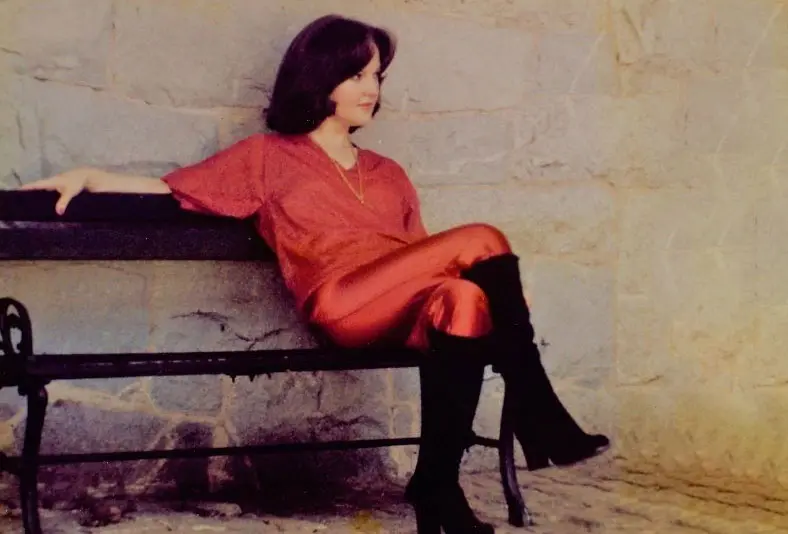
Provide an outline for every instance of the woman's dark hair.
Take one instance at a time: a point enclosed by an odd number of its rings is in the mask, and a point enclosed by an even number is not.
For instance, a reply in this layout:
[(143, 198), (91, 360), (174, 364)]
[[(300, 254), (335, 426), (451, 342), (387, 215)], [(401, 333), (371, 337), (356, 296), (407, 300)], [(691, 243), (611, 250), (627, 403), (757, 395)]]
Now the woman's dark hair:
[[(396, 48), (395, 38), (387, 30), (335, 15), (329, 15), (320, 18), (307, 25), (291, 42), (279, 67), (269, 105), (265, 113), (266, 124), (270, 130), (283, 134), (304, 134), (313, 131), (328, 117), (335, 113), (335, 104), (330, 99), (330, 95), (336, 87), (349, 78), (362, 71), (374, 55), (372, 44), (376, 45), (380, 55), (382, 74), (393, 60)], [(379, 101), (374, 105), (373, 116), (378, 112), (380, 105)]]

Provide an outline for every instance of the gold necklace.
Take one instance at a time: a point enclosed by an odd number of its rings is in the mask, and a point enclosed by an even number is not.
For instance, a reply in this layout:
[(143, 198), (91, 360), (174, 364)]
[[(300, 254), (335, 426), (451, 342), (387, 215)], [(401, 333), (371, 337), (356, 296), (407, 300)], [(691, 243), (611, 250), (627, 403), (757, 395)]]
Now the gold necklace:
[(332, 162), (337, 170), (341, 178), (345, 184), (362, 205), (365, 205), (363, 186), (363, 174), (360, 159), (360, 153), (357, 152), (356, 157), (356, 164), (358, 168), (359, 182), (359, 192), (356, 192), (347, 178), (344, 171), (334, 158), (329, 156), (329, 158)]

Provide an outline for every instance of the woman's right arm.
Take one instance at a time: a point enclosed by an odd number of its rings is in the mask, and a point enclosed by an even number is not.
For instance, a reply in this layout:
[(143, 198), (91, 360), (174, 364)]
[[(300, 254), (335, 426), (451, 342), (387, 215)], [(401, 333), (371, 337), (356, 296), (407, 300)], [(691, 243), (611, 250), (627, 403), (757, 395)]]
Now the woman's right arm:
[(98, 192), (132, 193), (151, 194), (171, 194), (171, 189), (162, 179), (113, 173), (94, 168), (78, 168), (61, 174), (26, 184), (20, 187), (21, 190), (54, 190), (61, 193), (54, 210), (61, 216), (73, 198), (83, 191)]
[(262, 207), (264, 195), (264, 165), (268, 151), (268, 139), (264, 134), (256, 134), (237, 142), (207, 158), (194, 164), (178, 168), (159, 178), (153, 178), (113, 173), (93, 168), (80, 168), (22, 186), (26, 190), (41, 189), (58, 191), (61, 195), (55, 206), (57, 214), (62, 215), (71, 200), (82, 191), (113, 193), (172, 194), (183, 209), (207, 214), (239, 218), (249, 217)]

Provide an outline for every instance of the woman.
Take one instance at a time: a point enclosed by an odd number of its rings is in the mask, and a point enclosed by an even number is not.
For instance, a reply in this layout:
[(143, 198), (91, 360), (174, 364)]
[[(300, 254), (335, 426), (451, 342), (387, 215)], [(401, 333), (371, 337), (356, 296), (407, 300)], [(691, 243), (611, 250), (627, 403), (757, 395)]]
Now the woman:
[(61, 193), (55, 209), (62, 215), (71, 199), (81, 191), (172, 194), (184, 209), (222, 216), (255, 219), (257, 229), (276, 254), (285, 281), (303, 317), (338, 344), (347, 347), (396, 342), (428, 352), (422, 370), (422, 441), (415, 473), (407, 485), (406, 498), (414, 506), (420, 534), (494, 533), (493, 527), (476, 519), (458, 482), (459, 465), (469, 438), (480, 394), (485, 362), (480, 353), (495, 355), (494, 365), (517, 400), (516, 436), (524, 451), (530, 469), (573, 463), (591, 457), (608, 445), (607, 437), (584, 433), (558, 400), (542, 367), (520, 281), (518, 262), (505, 236), (492, 226), (474, 223), (429, 236), (422, 224), (417, 193), (402, 168), (394, 161), (353, 144), (349, 134), (370, 122), (380, 107), (380, 85), (396, 50), (393, 37), (384, 30), (341, 17), (327, 16), (310, 23), (292, 42), (279, 69), (266, 118), (271, 133), (253, 135), (199, 163), (174, 171), (160, 179), (111, 174), (95, 169), (79, 169), (30, 184), (22, 189), (51, 189)]

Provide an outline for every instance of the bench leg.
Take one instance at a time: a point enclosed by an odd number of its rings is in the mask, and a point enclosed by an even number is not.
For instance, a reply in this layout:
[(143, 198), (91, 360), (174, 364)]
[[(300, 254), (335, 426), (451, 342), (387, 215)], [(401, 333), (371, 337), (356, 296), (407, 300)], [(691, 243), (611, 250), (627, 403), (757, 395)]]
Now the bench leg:
[(499, 462), (504, 494), (508, 509), (508, 522), (515, 527), (530, 526), (534, 524), (532, 516), (524, 501), (518, 483), (514, 460), (514, 432), (513, 427), (514, 407), (511, 396), (507, 391), (504, 395), (499, 438)]
[(44, 385), (31, 387), (27, 392), (28, 406), (24, 442), (19, 475), (20, 479), (20, 493), (24, 530), (25, 534), (42, 534), (38, 504), (37, 480), (40, 448), (46, 410), (48, 402), (48, 394)]

